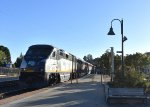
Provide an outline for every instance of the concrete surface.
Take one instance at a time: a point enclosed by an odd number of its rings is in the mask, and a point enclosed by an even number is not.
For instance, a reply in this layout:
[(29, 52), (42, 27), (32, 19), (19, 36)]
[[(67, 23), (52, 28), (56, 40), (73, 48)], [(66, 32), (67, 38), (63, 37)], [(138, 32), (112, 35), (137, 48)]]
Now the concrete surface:
[[(101, 77), (98, 73), (97, 75), (89, 75), (85, 77), (78, 80), (78, 85), (74, 79), (73, 84), (72, 84), (69, 82), (62, 84), (62, 85), (47, 89), (47, 90), (40, 93), (38, 93), (29, 97), (12, 102), (9, 103), (1, 106), (2, 107), (149, 107), (149, 105), (110, 105), (106, 104), (105, 99), (104, 87), (101, 83)], [(107, 77), (106, 81), (108, 79)], [(104, 82), (104, 77), (103, 80)]]

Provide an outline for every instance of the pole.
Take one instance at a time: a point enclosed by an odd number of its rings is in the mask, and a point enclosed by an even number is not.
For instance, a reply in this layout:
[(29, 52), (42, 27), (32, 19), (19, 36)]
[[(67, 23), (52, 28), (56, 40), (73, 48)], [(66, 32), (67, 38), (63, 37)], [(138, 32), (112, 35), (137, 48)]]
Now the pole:
[(71, 78), (71, 83), (72, 85), (73, 73), (73, 54), (72, 57), (72, 67)]
[(121, 43), (122, 47), (121, 45), (122, 50), (121, 53), (122, 53), (121, 60), (122, 58), (121, 63), (121, 71), (122, 69), (121, 74), (122, 79), (124, 76), (124, 46), (123, 45), (125, 44), (123, 44), (125, 40), (127, 40), (126, 36), (124, 39), (123, 30), (123, 19), (121, 20), (117, 19), (113, 19), (111, 22), (111, 27), (109, 33), (108, 31), (108, 35), (115, 35), (114, 31), (113, 33), (112, 23), (113, 21), (118, 20), (120, 22), (121, 26), (121, 38), (122, 36), (121, 40), (122, 39)]
[(121, 28), (122, 40), (122, 64), (121, 62), (122, 66), (122, 79), (124, 76), (124, 51), (123, 47), (124, 49), (123, 42), (124, 42), (123, 37), (123, 18), (121, 21)]
[(111, 47), (111, 83), (113, 81), (114, 71), (114, 49), (115, 48)]
[(102, 80), (103, 68), (101, 70), (101, 85), (103, 81)]
[(77, 65), (77, 60), (75, 56), (75, 71), (76, 79), (76, 83), (78, 83), (78, 78)]

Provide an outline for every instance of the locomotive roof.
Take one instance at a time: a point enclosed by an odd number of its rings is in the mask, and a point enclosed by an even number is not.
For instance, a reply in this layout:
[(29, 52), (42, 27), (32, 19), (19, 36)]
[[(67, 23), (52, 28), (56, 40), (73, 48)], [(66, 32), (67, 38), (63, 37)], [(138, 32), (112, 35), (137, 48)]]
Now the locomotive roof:
[(57, 48), (51, 45), (43, 44), (35, 44), (37, 45), (33, 45), (28, 48), (42, 48), (40, 47), (45, 48), (54, 48), (59, 49), (59, 50), (64, 52), (66, 54), (73, 56), (77, 58), (77, 60), (79, 60), (85, 63), (87, 63), (91, 65), (93, 65), (85, 61), (80, 58), (79, 58), (72, 54), (67, 52), (62, 49)]
[(54, 46), (45, 44), (35, 44), (37, 45), (33, 45), (28, 48), (41, 48), (39, 47), (46, 48), (54, 48)]

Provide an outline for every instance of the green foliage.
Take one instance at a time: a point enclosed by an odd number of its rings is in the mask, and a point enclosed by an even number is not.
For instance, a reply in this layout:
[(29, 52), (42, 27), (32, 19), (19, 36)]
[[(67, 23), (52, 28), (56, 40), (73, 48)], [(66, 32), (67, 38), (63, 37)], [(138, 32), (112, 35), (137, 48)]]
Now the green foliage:
[(6, 56), (4, 52), (0, 50), (0, 66), (3, 66), (4, 65)]
[(19, 68), (21, 64), (22, 60), (22, 59), (18, 57), (16, 60), (15, 64), (14, 62), (15, 67)]
[(124, 80), (126, 85), (128, 86), (126, 87), (144, 87), (145, 83), (144, 82), (144, 78), (142, 74), (137, 71), (133, 71), (135, 70), (131, 71), (126, 71), (125, 76), (125, 80)]
[(4, 52), (0, 50), (0, 61), (4, 59), (6, 56)]
[(132, 68), (129, 69), (131, 70), (125, 71), (125, 73), (124, 78), (121, 73), (121, 72), (118, 71), (115, 75), (113, 82), (107, 83), (112, 87), (121, 87), (124, 88), (122, 87), (130, 88), (134, 88), (132, 87), (137, 88), (135, 87), (139, 88), (142, 87), (146, 89), (148, 89), (149, 85), (150, 87), (150, 82), (145, 81), (144, 78), (143, 74), (137, 71), (136, 71)]
[(6, 64), (11, 62), (11, 58), (10, 53), (8, 48), (3, 46), (0, 46), (0, 66), (5, 66)]
[[(107, 71), (107, 74), (110, 74), (111, 58), (111, 53), (107, 51), (99, 58), (95, 58), (94, 61), (93, 61), (96, 66), (97, 64), (99, 68), (100, 67), (106, 70), (104, 71)], [(114, 64), (115, 70), (119, 70), (121, 66), (121, 57), (119, 55), (115, 55), (117, 56), (114, 56)]]
[(17, 58), (15, 64), (14, 62), (15, 67), (19, 68), (21, 64), (23, 57), (23, 56), (21, 52), (20, 57)]
[(94, 62), (93, 61), (93, 58), (91, 54), (87, 54), (89, 55), (83, 57), (84, 60), (90, 63)]
[(143, 67), (149, 64), (150, 62), (150, 57), (144, 54), (138, 53), (134, 54), (133, 55), (131, 54), (126, 56), (125, 61), (126, 66), (131, 66), (135, 68), (133, 69), (138, 69), (138, 67)]
[[(138, 70), (139, 67), (144, 67), (150, 65), (150, 56), (144, 55), (146, 54), (137, 53), (136, 54), (132, 54), (128, 55), (125, 57), (125, 61), (123, 62), (125, 62), (125, 66), (135, 68), (133, 69)], [(110, 52), (107, 51), (99, 58), (94, 59), (95, 66), (96, 65), (98, 65), (102, 68), (104, 68), (108, 70), (110, 69), (110, 62), (111, 64), (110, 59), (111, 55), (110, 57)], [(115, 71), (121, 70), (121, 56), (117, 55), (115, 55), (114, 58), (114, 67)]]
[(119, 71), (121, 68), (121, 56), (117, 55), (115, 56), (114, 57), (114, 67), (115, 71)]
[[(117, 55), (114, 56), (114, 62), (115, 76), (113, 82), (109, 82), (108, 84), (113, 87), (143, 87), (147, 90), (146, 91), (150, 92), (150, 74), (148, 77), (147, 75), (139, 72), (139, 68), (150, 67), (150, 56), (146, 55), (147, 54), (135, 53), (136, 54), (132, 54), (125, 56), (125, 58), (124, 62), (125, 62), (124, 68), (125, 66), (124, 77), (121, 71), (121, 56)], [(111, 52), (107, 51), (99, 58), (95, 58), (93, 61), (94, 64), (98, 67), (103, 68), (105, 71), (109, 71), (107, 72), (109, 75), (110, 69), (110, 56), (111, 58), (110, 53)]]
[(100, 58), (97, 58), (93, 59), (93, 64), (98, 67), (100, 67)]
[(101, 68), (110, 69), (110, 52), (107, 52), (103, 54), (100, 59), (100, 64)]
[(87, 60), (87, 56), (84, 56), (83, 58), (86, 62)]

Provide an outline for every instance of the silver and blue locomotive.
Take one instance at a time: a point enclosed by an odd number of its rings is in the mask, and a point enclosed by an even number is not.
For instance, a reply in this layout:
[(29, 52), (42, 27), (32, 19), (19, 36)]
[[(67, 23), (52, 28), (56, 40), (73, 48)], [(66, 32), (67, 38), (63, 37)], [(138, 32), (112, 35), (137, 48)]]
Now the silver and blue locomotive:
[(93, 66), (92, 64), (86, 62), (67, 52), (61, 49), (59, 49), (51, 45), (47, 45), (39, 44), (38, 45), (34, 45), (30, 46), (25, 55), (22, 61), (20, 68), (21, 68), (20, 77), (19, 77), (21, 81), (23, 81), (29, 84), (38, 83), (44, 83), (49, 84), (66, 81), (70, 79), (72, 77), (73, 78), (77, 77), (82, 76), (88, 73), (92, 70)]

